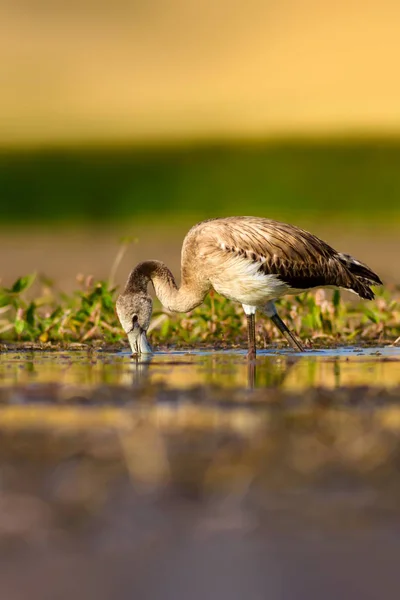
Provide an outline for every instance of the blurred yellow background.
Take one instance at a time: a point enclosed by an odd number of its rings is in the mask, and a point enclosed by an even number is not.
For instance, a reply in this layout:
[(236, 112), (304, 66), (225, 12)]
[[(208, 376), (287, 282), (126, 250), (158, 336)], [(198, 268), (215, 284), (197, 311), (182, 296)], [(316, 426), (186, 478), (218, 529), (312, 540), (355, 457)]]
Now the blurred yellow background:
[(234, 0), (141, 0), (69, 0), (0, 0), (0, 86), (1, 142), (2, 146), (50, 143), (160, 141), (219, 138), (256, 137), (299, 134), (306, 135), (385, 133), (392, 135), (400, 132), (400, 79), (398, 75), (400, 52), (400, 3), (395, 0), (338, 0), (331, 2), (324, 0), (249, 0), (245, 3)]
[(0, 258), (0, 281), (8, 285), (18, 276), (36, 270), (71, 288), (79, 271), (106, 278), (123, 235), (140, 240), (125, 256), (117, 277), (120, 283), (131, 266), (140, 259), (164, 257), (177, 273), (181, 241), (188, 228), (198, 220), (232, 214), (252, 214), (288, 221), (306, 227), (336, 247), (368, 262), (388, 281), (399, 281), (400, 267), (393, 257), (400, 253), (400, 76), (400, 3), (396, 1), (249, 0), (245, 3), (234, 0), (68, 0), (0, 0)]

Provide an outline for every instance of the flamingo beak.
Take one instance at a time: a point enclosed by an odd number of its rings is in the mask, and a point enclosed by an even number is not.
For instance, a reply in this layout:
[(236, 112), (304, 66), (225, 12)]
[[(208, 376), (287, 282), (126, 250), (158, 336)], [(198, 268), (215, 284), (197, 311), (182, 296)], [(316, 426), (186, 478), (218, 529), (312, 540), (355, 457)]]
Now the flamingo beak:
[(146, 331), (137, 324), (135, 324), (132, 330), (127, 334), (128, 338), (132, 351), (133, 355), (146, 354), (150, 354), (153, 352), (151, 347), (147, 339)]

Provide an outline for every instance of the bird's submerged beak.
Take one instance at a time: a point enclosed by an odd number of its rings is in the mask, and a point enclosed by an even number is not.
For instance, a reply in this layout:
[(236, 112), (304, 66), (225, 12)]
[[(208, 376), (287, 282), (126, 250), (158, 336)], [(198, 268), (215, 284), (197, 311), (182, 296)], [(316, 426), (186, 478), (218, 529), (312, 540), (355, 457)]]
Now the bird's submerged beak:
[(151, 347), (147, 339), (146, 335), (146, 331), (137, 325), (135, 325), (133, 329), (127, 334), (128, 338), (133, 354), (150, 354), (153, 352)]

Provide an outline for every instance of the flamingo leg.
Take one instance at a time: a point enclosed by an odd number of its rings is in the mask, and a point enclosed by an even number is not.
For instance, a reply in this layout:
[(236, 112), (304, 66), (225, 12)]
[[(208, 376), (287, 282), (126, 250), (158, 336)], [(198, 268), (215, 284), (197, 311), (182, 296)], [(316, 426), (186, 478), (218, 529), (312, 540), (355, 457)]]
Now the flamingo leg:
[(304, 352), (305, 349), (301, 342), (297, 338), (288, 328), (279, 316), (276, 309), (275, 305), (273, 301), (269, 301), (265, 306), (259, 309), (271, 319), (294, 350)]
[(276, 313), (270, 317), (271, 319), (281, 332), (282, 334), (294, 350), (301, 352), (306, 351), (303, 345), (289, 329), (279, 316), (278, 313)]
[(256, 358), (256, 352), (255, 329), (255, 314), (246, 314), (247, 320), (248, 344), (248, 358), (252, 360)]

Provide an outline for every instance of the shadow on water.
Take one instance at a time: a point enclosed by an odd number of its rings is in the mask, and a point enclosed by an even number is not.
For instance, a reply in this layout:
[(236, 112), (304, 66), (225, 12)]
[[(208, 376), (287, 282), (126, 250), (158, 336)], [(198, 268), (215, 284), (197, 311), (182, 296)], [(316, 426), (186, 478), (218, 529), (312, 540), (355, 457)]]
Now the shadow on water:
[(175, 600), (265, 598), (280, 600), (398, 598), (400, 533), (400, 348), (350, 348), (310, 352), (301, 357), (289, 351), (260, 352), (255, 365), (248, 365), (243, 352), (164, 352), (146, 361), (133, 360), (127, 353), (85, 351), (63, 352), (16, 351), (0, 353), (0, 597), (8, 600), (79, 599), (92, 600), (127, 599)]

